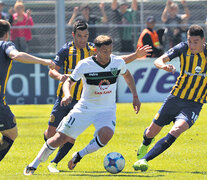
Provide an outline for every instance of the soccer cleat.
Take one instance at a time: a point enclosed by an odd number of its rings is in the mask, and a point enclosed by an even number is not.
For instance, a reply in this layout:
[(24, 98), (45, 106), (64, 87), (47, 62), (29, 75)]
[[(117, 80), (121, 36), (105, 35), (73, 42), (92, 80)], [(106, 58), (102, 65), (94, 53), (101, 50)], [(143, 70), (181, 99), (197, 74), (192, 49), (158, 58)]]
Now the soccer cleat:
[(35, 170), (36, 170), (36, 168), (27, 166), (24, 170), (23, 174), (27, 176), (33, 175)]
[(70, 170), (74, 169), (77, 164), (82, 158), (79, 154), (78, 152), (75, 152), (73, 155), (72, 159), (68, 162), (68, 167)]
[(48, 167), (47, 167), (49, 171), (49, 172), (54, 173), (58, 173), (59, 171), (57, 168), (57, 164), (54, 162), (50, 163), (49, 163)]
[(142, 159), (147, 153), (147, 151), (151, 143), (154, 142), (154, 138), (153, 138), (150, 144), (147, 146), (142, 143), (139, 148), (137, 154), (137, 156), (138, 160)]
[(149, 166), (146, 160), (145, 159), (141, 159), (137, 161), (136, 161), (133, 166), (134, 170), (137, 170), (135, 171), (139, 170), (143, 171), (147, 171), (147, 170)]

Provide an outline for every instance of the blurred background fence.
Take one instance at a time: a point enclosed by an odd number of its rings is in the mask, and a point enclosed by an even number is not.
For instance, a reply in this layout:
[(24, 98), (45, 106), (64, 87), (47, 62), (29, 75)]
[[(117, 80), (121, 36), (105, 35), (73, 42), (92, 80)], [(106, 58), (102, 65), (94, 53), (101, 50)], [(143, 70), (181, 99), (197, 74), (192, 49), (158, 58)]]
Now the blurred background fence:
[[(74, 7), (80, 7), (82, 3), (86, 2), (85, 0), (56, 0), (22, 0), (25, 6), (25, 10), (29, 9), (33, 10), (31, 16), (34, 22), (34, 26), (31, 27), (32, 33), (32, 39), (29, 43), (29, 53), (34, 54), (55, 54), (60, 47), (67, 41), (72, 40), (72, 27), (67, 24), (73, 13)], [(148, 15), (153, 15), (156, 19), (156, 25), (155, 30), (160, 29), (164, 27), (164, 23), (162, 23), (161, 19), (161, 15), (164, 9), (167, 0), (138, 0), (138, 9), (136, 13), (136, 21), (132, 24), (116, 24), (116, 22), (113, 18), (111, 7), (112, 0), (86, 0), (90, 7), (90, 12), (96, 17), (102, 17), (99, 5), (103, 1), (105, 6), (105, 11), (107, 15), (108, 21), (105, 23), (97, 23), (88, 27), (96, 27), (97, 34), (108, 34), (113, 36), (114, 42), (114, 52), (121, 52), (120, 48), (121, 38), (119, 31), (120, 28), (127, 27), (132, 27), (132, 32), (130, 35), (133, 40), (133, 46), (135, 49), (137, 42), (138, 38), (141, 32), (145, 26), (145, 20)], [(206, 33), (205, 21), (207, 14), (207, 0), (187, 0), (186, 2), (191, 14), (190, 18), (187, 22), (186, 27), (194, 23), (199, 24), (205, 28)], [(3, 10), (6, 14), (10, 8), (13, 7), (16, 1), (14, 0), (4, 0), (4, 8)], [(181, 1), (176, 1), (179, 6), (179, 13), (183, 14), (184, 10), (180, 2)], [(64, 17), (63, 23), (59, 24), (59, 18)], [(132, 0), (128, 0), (129, 7)], [(173, 26), (182, 26), (180, 25), (174, 24)], [(62, 5), (58, 10), (57, 6)], [(82, 12), (78, 12), (79, 16)]]

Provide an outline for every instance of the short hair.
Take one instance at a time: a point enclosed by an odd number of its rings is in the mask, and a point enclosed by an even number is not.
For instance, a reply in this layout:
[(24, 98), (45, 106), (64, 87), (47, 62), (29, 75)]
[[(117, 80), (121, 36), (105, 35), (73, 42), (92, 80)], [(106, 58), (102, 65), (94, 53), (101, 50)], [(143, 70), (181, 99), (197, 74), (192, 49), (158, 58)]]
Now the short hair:
[(101, 47), (103, 45), (109, 45), (113, 43), (111, 42), (113, 42), (111, 37), (107, 35), (100, 35), (96, 37), (94, 41), (95, 46), (97, 47)]
[(11, 26), (9, 22), (5, 20), (0, 19), (0, 38), (1, 38), (7, 33), (10, 31), (10, 26)]
[(189, 28), (188, 32), (187, 32), (189, 36), (200, 36), (202, 40), (204, 37), (204, 31), (202, 27), (198, 25), (194, 25), (196, 24), (192, 25), (189, 27)]
[(84, 30), (88, 29), (88, 25), (85, 21), (79, 20), (75, 22), (73, 26), (73, 31), (76, 35), (76, 31), (79, 30), (83, 31)]

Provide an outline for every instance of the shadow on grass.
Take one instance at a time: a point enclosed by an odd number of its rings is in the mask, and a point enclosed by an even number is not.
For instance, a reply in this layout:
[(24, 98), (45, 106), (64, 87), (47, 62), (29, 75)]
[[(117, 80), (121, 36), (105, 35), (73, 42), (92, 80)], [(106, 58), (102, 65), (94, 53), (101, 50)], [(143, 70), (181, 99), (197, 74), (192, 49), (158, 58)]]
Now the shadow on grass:
[(144, 177), (148, 178), (157, 177), (161, 177), (165, 175), (150, 175), (150, 173), (148, 172), (123, 172), (116, 174), (111, 174), (105, 171), (61, 171), (59, 172), (65, 173), (69, 173), (71, 177), (72, 176), (74, 176), (81, 177), (79, 176), (92, 177), (113, 177), (111, 176), (118, 177)]
[(207, 171), (200, 171), (202, 172), (196, 171), (192, 172), (188, 171), (173, 171), (159, 170), (155, 170), (155, 172), (166, 173), (185, 173), (194, 174), (207, 175)]

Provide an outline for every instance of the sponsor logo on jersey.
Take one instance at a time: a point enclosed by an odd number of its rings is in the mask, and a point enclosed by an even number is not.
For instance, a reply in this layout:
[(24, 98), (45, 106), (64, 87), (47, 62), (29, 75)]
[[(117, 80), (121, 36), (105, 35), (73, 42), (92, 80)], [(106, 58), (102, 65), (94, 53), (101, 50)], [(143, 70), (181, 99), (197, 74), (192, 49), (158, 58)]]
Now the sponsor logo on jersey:
[(108, 88), (110, 84), (110, 82), (108, 80), (104, 79), (105, 80), (101, 80), (99, 84), (99, 88), (102, 90), (108, 89)]
[(98, 73), (96, 73), (92, 72), (94, 73), (89, 73), (89, 76), (95, 77), (93, 76), (98, 76)]

